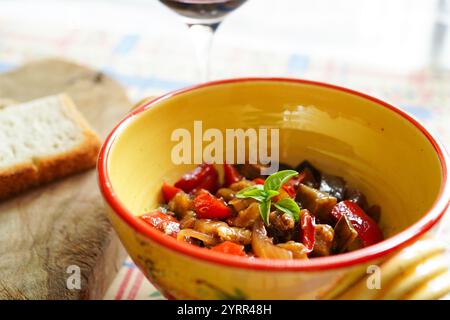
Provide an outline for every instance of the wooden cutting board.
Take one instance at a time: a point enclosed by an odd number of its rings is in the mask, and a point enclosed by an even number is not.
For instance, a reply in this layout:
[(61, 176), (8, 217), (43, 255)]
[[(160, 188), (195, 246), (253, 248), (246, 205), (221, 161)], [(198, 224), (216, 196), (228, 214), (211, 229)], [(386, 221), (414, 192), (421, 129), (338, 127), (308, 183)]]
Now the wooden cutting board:
[[(117, 272), (123, 260), (125, 253), (107, 219), (97, 183), (95, 169), (31, 191), (6, 202), (0, 203), (0, 299), (101, 299)], [(59, 60), (45, 60), (28, 64), (13, 71), (0, 75), (0, 98), (8, 98), (21, 102), (62, 92), (69, 94), (91, 125), (103, 139), (116, 123), (130, 108), (131, 104), (123, 88), (117, 83), (103, 74), (75, 64)], [(76, 278), (79, 269), (81, 276), (81, 286), (78, 290)], [(68, 279), (71, 286), (67, 286)]]

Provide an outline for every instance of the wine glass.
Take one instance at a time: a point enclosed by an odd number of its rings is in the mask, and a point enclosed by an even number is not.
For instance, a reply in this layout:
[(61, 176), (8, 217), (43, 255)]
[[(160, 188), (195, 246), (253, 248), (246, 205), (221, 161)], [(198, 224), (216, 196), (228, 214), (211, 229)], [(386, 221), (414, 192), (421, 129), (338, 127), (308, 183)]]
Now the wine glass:
[(187, 25), (194, 41), (197, 59), (197, 63), (200, 73), (201, 81), (207, 81), (209, 77), (210, 52), (212, 40), (217, 29), (227, 14), (241, 6), (247, 0), (159, 0), (165, 5), (179, 14)]

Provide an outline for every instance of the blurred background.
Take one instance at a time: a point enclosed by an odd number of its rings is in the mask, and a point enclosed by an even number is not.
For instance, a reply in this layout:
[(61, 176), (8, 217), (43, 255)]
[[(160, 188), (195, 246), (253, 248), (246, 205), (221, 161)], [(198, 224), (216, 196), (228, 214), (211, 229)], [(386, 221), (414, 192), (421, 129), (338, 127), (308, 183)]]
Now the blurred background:
[[(250, 0), (226, 18), (218, 30), (212, 47), (211, 79), (245, 76), (291, 76), (329, 82), (364, 91), (399, 105), (425, 122), (431, 122), (432, 128), (450, 140), (445, 124), (450, 122), (450, 36), (448, 31), (450, 18), (450, 0), (313, 0)], [(199, 81), (193, 46), (186, 27), (177, 15), (156, 0), (0, 0), (0, 71), (7, 71), (25, 62), (46, 57), (61, 57), (85, 64), (109, 74), (125, 86), (133, 100), (179, 88)]]
[[(213, 43), (210, 79), (246, 76), (289, 76), (329, 82), (357, 89), (379, 97), (400, 106), (423, 121), (445, 141), (450, 141), (450, 134), (447, 125), (450, 121), (450, 0), (276, 0), (250, 0), (226, 18), (218, 30)], [(59, 57), (75, 61), (103, 71), (123, 84), (134, 101), (150, 95), (156, 95), (200, 81), (196, 64), (194, 48), (186, 26), (176, 14), (156, 0), (0, 0), (0, 71), (7, 71), (25, 62), (47, 57)]]
[[(450, 42), (449, 28), (450, 0), (313, 0), (250, 0), (227, 17), (218, 30), (213, 44), (211, 70), (211, 79), (245, 76), (291, 76), (329, 82), (364, 91), (399, 105), (425, 122), (430, 122), (433, 129), (450, 141), (445, 124), (450, 122)], [(193, 46), (186, 27), (177, 15), (156, 0), (0, 0), (0, 71), (6, 71), (28, 61), (46, 57), (62, 57), (102, 70), (124, 84), (133, 100), (179, 88), (199, 81)]]

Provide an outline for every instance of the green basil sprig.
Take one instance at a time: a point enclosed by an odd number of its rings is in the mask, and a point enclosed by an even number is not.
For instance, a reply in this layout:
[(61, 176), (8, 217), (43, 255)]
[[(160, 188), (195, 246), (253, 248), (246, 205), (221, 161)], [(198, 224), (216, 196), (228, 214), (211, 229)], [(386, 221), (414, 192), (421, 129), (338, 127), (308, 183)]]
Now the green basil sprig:
[[(291, 170), (283, 170), (269, 176), (265, 181), (264, 185), (257, 185), (251, 186), (240, 191), (236, 195), (237, 198), (251, 198), (257, 200), (259, 203), (259, 210), (262, 218), (265, 224), (269, 226), (269, 216), (272, 203), (271, 199), (279, 194), (279, 190), (282, 186), (285, 183), (298, 174), (298, 172)], [(296, 202), (290, 198), (286, 198), (274, 203), (274, 206), (279, 210), (285, 213), (292, 215), (296, 222), (299, 220), (299, 215), (300, 209)]]

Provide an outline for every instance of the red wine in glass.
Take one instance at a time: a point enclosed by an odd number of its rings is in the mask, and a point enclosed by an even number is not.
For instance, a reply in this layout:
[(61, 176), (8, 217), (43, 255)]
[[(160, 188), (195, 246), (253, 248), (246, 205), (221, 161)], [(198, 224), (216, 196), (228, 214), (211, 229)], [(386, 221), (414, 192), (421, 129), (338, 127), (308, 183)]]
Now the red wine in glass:
[(216, 24), (221, 22), (226, 15), (241, 6), (246, 0), (175, 0), (159, 0), (164, 4), (186, 19), (188, 22), (204, 24)]
[(206, 81), (209, 77), (209, 56), (212, 39), (216, 30), (227, 14), (233, 11), (242, 5), (247, 0), (159, 0), (165, 5), (180, 15), (188, 26), (194, 40), (197, 55), (198, 65), (201, 72), (201, 80)]

